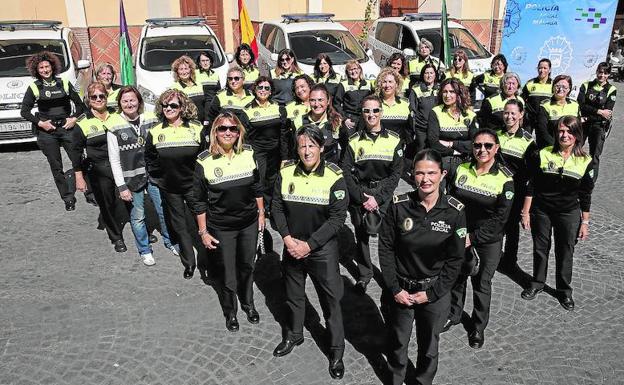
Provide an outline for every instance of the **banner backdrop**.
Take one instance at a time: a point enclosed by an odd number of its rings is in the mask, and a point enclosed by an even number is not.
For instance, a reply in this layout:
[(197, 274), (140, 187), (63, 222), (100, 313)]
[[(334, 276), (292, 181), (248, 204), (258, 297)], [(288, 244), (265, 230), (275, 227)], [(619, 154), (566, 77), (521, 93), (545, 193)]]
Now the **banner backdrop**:
[(518, 73), (523, 84), (537, 75), (537, 63), (542, 58), (549, 58), (552, 63), (552, 77), (561, 74), (571, 75), (573, 81), (572, 97), (576, 97), (578, 89), (583, 82), (594, 77), (597, 64), (606, 59), (618, 1), (614, 0), (596, 0), (592, 1), (582, 0), (507, 0), (501, 52), (506, 56), (509, 64), (509, 70)]

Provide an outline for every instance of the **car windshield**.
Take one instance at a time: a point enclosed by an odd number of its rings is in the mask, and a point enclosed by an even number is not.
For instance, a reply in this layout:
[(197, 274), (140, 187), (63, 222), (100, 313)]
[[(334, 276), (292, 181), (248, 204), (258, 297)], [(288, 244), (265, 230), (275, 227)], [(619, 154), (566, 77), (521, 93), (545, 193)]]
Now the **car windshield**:
[(62, 40), (8, 40), (0, 41), (0, 77), (7, 77), (30, 76), (25, 63), (29, 56), (42, 51), (49, 51), (57, 55), (62, 65), (61, 71), (65, 71), (68, 66), (66, 50), (66, 46)]
[(179, 36), (164, 36), (145, 38), (143, 42), (144, 45), (142, 50), (140, 63), (143, 68), (150, 71), (171, 71), (171, 65), (173, 61), (183, 55), (189, 55), (194, 61), (202, 51), (207, 51), (212, 54), (214, 59), (213, 68), (221, 66), (224, 62), (224, 57), (214, 37), (210, 35), (197, 35), (189, 36), (181, 35)]
[[(449, 28), (450, 47), (451, 55), (456, 51), (460, 49), (464, 50), (469, 60), (472, 59), (486, 59), (491, 57), (491, 55), (467, 30), (460, 28)], [(434, 48), (433, 56), (440, 57), (441, 39), (441, 34), (439, 29), (430, 29), (426, 30), (418, 31), (419, 39), (425, 38), (433, 44)]]
[(362, 48), (352, 35), (348, 31), (332, 30), (322, 30), (318, 31), (309, 31), (297, 32), (289, 34), (290, 47), (294, 52), (298, 62), (310, 65), (314, 65), (317, 57), (320, 53), (324, 53), (328, 55), (334, 65), (344, 65), (348, 60), (355, 59), (361, 61), (365, 60), (367, 56)]

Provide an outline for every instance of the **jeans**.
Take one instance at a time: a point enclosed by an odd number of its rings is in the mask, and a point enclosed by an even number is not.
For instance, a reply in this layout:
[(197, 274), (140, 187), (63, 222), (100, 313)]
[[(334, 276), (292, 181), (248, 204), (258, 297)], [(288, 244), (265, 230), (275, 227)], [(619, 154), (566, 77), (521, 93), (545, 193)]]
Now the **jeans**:
[(165, 222), (160, 193), (158, 187), (148, 182), (146, 186), (140, 190), (132, 193), (132, 207), (130, 215), (130, 223), (134, 235), (137, 248), (140, 255), (151, 253), (152, 249), (149, 243), (148, 232), (145, 219), (145, 193), (149, 194), (157, 213), (161, 228), (161, 233), (165, 247), (169, 248), (172, 246)]

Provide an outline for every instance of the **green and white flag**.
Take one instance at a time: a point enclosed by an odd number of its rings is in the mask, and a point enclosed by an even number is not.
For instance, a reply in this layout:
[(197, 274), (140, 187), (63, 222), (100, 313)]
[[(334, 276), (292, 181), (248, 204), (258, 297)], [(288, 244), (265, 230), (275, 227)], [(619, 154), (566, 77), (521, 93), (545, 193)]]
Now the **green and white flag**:
[(120, 0), (120, 26), (119, 49), (121, 84), (124, 85), (135, 85), (135, 75), (132, 60), (132, 51), (128, 29), (123, 4), (123, 0)]

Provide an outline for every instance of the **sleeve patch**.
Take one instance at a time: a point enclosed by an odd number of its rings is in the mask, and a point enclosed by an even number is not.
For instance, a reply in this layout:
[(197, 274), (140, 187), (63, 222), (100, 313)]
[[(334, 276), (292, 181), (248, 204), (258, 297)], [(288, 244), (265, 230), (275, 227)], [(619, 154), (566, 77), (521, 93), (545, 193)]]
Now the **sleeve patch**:
[(460, 238), (465, 238), (467, 234), (467, 229), (465, 228), (458, 228), (456, 231), (457, 236)]
[(510, 191), (506, 191), (508, 192), (505, 192), (505, 196), (507, 200), (512, 200), (514, 196), (514, 192)]
[(334, 192), (334, 197), (335, 195), (336, 199), (340, 200), (344, 199), (346, 195), (345, 190), (338, 190)]

